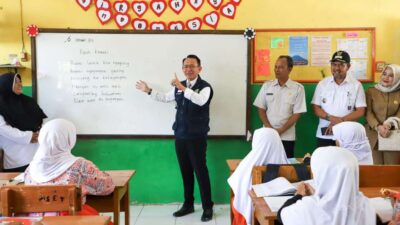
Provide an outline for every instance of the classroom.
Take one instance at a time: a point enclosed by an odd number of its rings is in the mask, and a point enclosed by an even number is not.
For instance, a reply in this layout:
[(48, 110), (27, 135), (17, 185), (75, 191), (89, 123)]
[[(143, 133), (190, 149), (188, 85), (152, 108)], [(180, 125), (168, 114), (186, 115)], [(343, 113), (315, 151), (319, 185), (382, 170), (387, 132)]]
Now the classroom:
[[(90, 39), (92, 34), (96, 34), (95, 38), (101, 37), (101, 30), (116, 30), (106, 34), (118, 36), (121, 30), (131, 35), (137, 32), (157, 39), (160, 35), (171, 43), (175, 38), (168, 39), (163, 31), (150, 30), (151, 23), (155, 21), (154, 30), (158, 26), (167, 27), (170, 22), (180, 21), (187, 26), (186, 22), (196, 18), (203, 20), (210, 12), (217, 12), (217, 23), (203, 21), (199, 31), (194, 31), (195, 35), (220, 33), (232, 31), (235, 37), (240, 35), (244, 43), (250, 43), (273, 31), (278, 31), (280, 36), (285, 32), (315, 32), (327, 29), (329, 33), (342, 32), (356, 35), (366, 29), (374, 33), (369, 37), (367, 78), (362, 83), (364, 90), (380, 81), (381, 72), (377, 69), (379, 63), (391, 63), (400, 64), (400, 2), (396, 0), (359, 0), (347, 1), (343, 0), (331, 1), (304, 0), (300, 1), (242, 0), (204, 0), (202, 5), (195, 11), (189, 0), (185, 0), (183, 10), (175, 13), (167, 3), (175, 1), (159, 1), (165, 3), (166, 10), (161, 12), (153, 11), (149, 8), (144, 15), (138, 16), (130, 6), (137, 0), (128, 0), (130, 19), (143, 19), (147, 25), (148, 31), (136, 31), (131, 24), (125, 25), (116, 23), (113, 17), (104, 22), (96, 9), (96, 0), (0, 0), (0, 74), (16, 70), (21, 75), (24, 94), (31, 96), (51, 96), (51, 91), (54, 84), (47, 84), (49, 89), (40, 89), (40, 83), (35, 83), (37, 72), (47, 65), (49, 70), (53, 67), (46, 64), (46, 56), (51, 62), (56, 57), (62, 57), (67, 52), (67, 48), (59, 52), (45, 53), (47, 39), (39, 39), (53, 31), (57, 34), (68, 33), (63, 38), (69, 35), (69, 30), (90, 30), (90, 35), (82, 37)], [(123, 125), (122, 136), (113, 136), (89, 122), (85, 123), (86, 119), (82, 119), (82, 125), (93, 126), (89, 133), (94, 130), (101, 132), (86, 138), (85, 132), (81, 133), (73, 150), (73, 154), (90, 160), (102, 170), (135, 170), (136, 173), (129, 183), (130, 193), (130, 204), (160, 204), (176, 202), (182, 202), (183, 189), (181, 176), (175, 153), (175, 145), (171, 129), (174, 119), (166, 116), (160, 111), (160, 129), (155, 125), (150, 125), (149, 130), (130, 130), (129, 123), (139, 123), (147, 120), (129, 121)], [(223, 123), (214, 125), (220, 130), (210, 131), (215, 137), (208, 138), (207, 153), (207, 164), (209, 172), (213, 201), (217, 204), (230, 204), (230, 188), (226, 181), (230, 174), (226, 159), (243, 159), (251, 149), (251, 141), (246, 140), (247, 130), (251, 133), (262, 126), (257, 110), (253, 103), (265, 79), (261, 76), (256, 77), (254, 68), (255, 54), (243, 59), (247, 67), (239, 68), (249, 75), (240, 77), (246, 84), (229, 80), (231, 63), (236, 61), (235, 55), (225, 54), (225, 58), (215, 57), (224, 65), (215, 66), (216, 70), (225, 71), (224, 78), (215, 80), (215, 86), (225, 87), (220, 83), (223, 79), (230, 85), (243, 85), (239, 89), (244, 107), (239, 109), (229, 108), (232, 112), (240, 112), (239, 116), (230, 118), (218, 117), (218, 120), (241, 121), (240, 127), (226, 128)], [(306, 153), (312, 153), (316, 147), (315, 133), (318, 125), (318, 119), (312, 111), (311, 101), (318, 82), (322, 78), (300, 80), (305, 90), (307, 112), (302, 115), (296, 126), (297, 139), (295, 149), (295, 157), (302, 157)], [(167, 92), (175, 71), (182, 80), (184, 74), (173, 67), (164, 70), (155, 59), (169, 58), (161, 65), (172, 65), (179, 66), (183, 57), (193, 53), (170, 50), (163, 51), (162, 47), (155, 46), (161, 41), (154, 40), (154, 52), (146, 53), (146, 48), (131, 53), (137, 60), (142, 54), (146, 56), (142, 64), (152, 68), (148, 79), (156, 81), (158, 74), (170, 74), (166, 78), (162, 78)], [(136, 78), (129, 78), (124, 85), (134, 93), (135, 101), (143, 100), (143, 105), (130, 105), (126, 103), (127, 108), (115, 109), (115, 111), (125, 111), (124, 118), (135, 117), (135, 109), (140, 115), (153, 114), (148, 97), (135, 89)], [(119, 57), (111, 66), (118, 73), (128, 60)], [(28, 37), (27, 29), (30, 24), (39, 27), (39, 32), (35, 38)], [(246, 28), (254, 28), (256, 37), (247, 41), (243, 34)], [(175, 112), (174, 105), (164, 105), (161, 110), (168, 110), (168, 115)], [(233, 14), (223, 15), (223, 9), (226, 5), (234, 8)], [(199, 189), (195, 184), (195, 203), (201, 203)], [(15, 57), (19, 66), (15, 68), (7, 66)], [(113, 109), (104, 109), (104, 115), (113, 116)], [(202, 46), (206, 45), (201, 36), (197, 39)], [(229, 99), (229, 93), (224, 88), (224, 98)], [(109, 5), (123, 1), (108, 0)], [(223, 110), (224, 106), (222, 101), (216, 108)], [(217, 46), (225, 40), (216, 38)], [(96, 53), (102, 61), (101, 55), (106, 53), (101, 51)], [(275, 58), (271, 54), (272, 72)], [(114, 128), (112, 124), (105, 124), (105, 128)], [(142, 0), (150, 4), (156, 0)], [(96, 109), (88, 109), (95, 116)], [(91, 2), (85, 11), (85, 2)], [(113, 101), (118, 101), (118, 96), (113, 96)], [(38, 41), (36, 45), (32, 46), (33, 40)], [(99, 124), (102, 119), (94, 118)], [(51, 47), (55, 43), (49, 43), (49, 52)], [(158, 82), (155, 88), (162, 88)], [(219, 4), (216, 9), (212, 3)], [(125, 51), (122, 55), (131, 55)], [(208, 66), (204, 63), (203, 70)], [(123, 47), (117, 51), (124, 51)], [(326, 70), (327, 76), (331, 72)], [(146, 127), (146, 123), (139, 126)], [(75, 116), (88, 116), (80, 114)], [(365, 122), (363, 117), (360, 122)]]

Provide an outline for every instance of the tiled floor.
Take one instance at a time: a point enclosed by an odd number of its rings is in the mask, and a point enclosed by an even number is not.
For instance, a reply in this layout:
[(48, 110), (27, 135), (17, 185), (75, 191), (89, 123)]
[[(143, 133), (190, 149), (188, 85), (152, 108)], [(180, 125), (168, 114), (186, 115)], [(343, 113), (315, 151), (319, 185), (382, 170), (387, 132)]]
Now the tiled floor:
[[(214, 205), (214, 213), (213, 220), (206, 222), (201, 222), (200, 218), (203, 211), (200, 205), (195, 205), (195, 212), (186, 216), (177, 218), (173, 217), (172, 214), (175, 211), (180, 207), (180, 204), (165, 204), (163, 205), (132, 205), (130, 208), (130, 225), (230, 225), (229, 205)], [(120, 214), (121, 221), (120, 225), (124, 225), (124, 213)], [(112, 216), (112, 213), (103, 213), (102, 215)]]

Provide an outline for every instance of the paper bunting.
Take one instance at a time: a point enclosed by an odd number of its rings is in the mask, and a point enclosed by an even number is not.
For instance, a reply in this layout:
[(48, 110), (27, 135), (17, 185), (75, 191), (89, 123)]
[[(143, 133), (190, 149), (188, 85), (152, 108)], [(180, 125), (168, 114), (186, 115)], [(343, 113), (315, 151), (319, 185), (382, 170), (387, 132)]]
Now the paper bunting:
[(228, 3), (224, 5), (221, 8), (221, 14), (226, 17), (232, 19), (234, 19), (236, 11), (236, 8), (234, 4), (232, 3)]
[(173, 21), (168, 24), (168, 29), (171, 30), (184, 30), (185, 26), (183, 22), (181, 21)]
[[(221, 16), (231, 19), (234, 19), (238, 5), (241, 4), (241, 0), (157, 0), (79, 0), (75, 0), (81, 8), (86, 11), (94, 4), (96, 8), (96, 15), (101, 24), (104, 25), (113, 19), (119, 29), (123, 29), (129, 24), (131, 24), (134, 30), (167, 30), (200, 30), (203, 23), (212, 28), (217, 29)], [(157, 17), (161, 17), (168, 8), (178, 16), (185, 8), (199, 12), (205, 1), (215, 10), (203, 13), (185, 21), (176, 20), (174, 21), (149, 21), (145, 19), (141, 19), (147, 11), (152, 11)], [(186, 7), (187, 3), (190, 7)]]
[(196, 11), (198, 11), (202, 6), (204, 2), (204, 0), (188, 0), (189, 5)]
[(140, 19), (136, 18), (132, 20), (132, 26), (134, 30), (146, 30), (148, 25), (148, 24), (147, 20), (143, 19)]
[(185, 0), (169, 0), (169, 5), (172, 10), (173, 11), (177, 14), (179, 14), (183, 9), (185, 5)]
[(132, 8), (134, 12), (138, 17), (142, 17), (144, 15), (148, 8), (148, 3), (144, 1), (136, 1), (132, 2)]
[(166, 4), (164, 0), (152, 0), (150, 3), (150, 7), (153, 12), (159, 17), (162, 15), (165, 10), (167, 5)]
[(92, 4), (92, 0), (76, 0), (76, 1), (80, 7), (86, 11), (89, 9)]
[(203, 22), (209, 26), (215, 29), (217, 28), (219, 20), (219, 14), (215, 11), (214, 11), (210, 13), (205, 15), (203, 18)]

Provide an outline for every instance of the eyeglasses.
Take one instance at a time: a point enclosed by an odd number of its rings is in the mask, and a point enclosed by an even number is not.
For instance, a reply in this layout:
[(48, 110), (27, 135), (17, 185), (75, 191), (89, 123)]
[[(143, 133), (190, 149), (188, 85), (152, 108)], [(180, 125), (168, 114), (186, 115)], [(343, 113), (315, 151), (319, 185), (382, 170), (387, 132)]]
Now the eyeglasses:
[(195, 65), (184, 65), (183, 64), (182, 69), (193, 69), (199, 66)]

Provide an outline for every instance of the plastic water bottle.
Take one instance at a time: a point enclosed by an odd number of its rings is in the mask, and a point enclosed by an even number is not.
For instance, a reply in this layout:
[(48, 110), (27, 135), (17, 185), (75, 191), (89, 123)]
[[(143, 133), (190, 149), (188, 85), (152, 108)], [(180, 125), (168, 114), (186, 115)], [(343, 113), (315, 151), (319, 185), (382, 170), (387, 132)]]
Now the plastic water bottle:
[(395, 223), (393, 224), (397, 225), (400, 225), (400, 193), (399, 193), (394, 196), (393, 213), (392, 218)]

